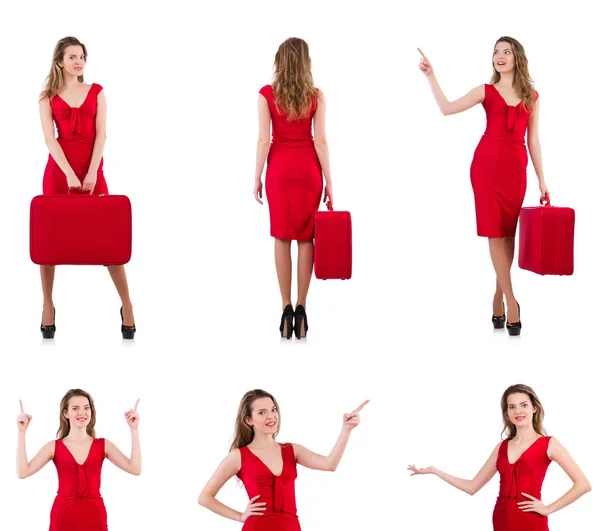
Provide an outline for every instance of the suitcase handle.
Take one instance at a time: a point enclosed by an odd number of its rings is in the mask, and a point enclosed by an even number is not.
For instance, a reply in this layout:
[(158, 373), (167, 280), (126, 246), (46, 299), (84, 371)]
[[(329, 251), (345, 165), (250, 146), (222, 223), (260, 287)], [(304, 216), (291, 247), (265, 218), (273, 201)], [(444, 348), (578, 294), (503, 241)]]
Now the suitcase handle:
[(328, 211), (330, 211), (330, 212), (334, 210), (333, 207), (333, 206), (330, 200), (328, 200), (326, 204)]
[(543, 199), (542, 197), (540, 200), (540, 204), (543, 206), (551, 206), (551, 204), (550, 199), (548, 195), (545, 195)]

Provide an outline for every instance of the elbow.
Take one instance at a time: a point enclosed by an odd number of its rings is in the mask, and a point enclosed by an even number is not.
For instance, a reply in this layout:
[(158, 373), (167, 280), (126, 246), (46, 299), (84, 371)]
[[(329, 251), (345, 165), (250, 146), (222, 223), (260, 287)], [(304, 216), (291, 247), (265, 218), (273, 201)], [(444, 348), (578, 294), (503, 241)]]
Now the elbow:
[(440, 109), (441, 111), (443, 116), (448, 116), (454, 113), (448, 108), (442, 108)]
[(270, 145), (270, 138), (264, 137), (259, 137), (257, 144), (261, 147), (269, 147)]
[(586, 479), (581, 486), (581, 489), (580, 487), (582, 494), (584, 494), (589, 493), (592, 489), (592, 487), (589, 481), (589, 480)]
[(26, 479), (30, 475), (25, 472), (17, 471), (17, 475), (18, 479)]
[(208, 507), (210, 497), (203, 492), (199, 495), (198, 499), (198, 503), (199, 505), (204, 507)]
[(316, 149), (323, 148), (327, 147), (328, 143), (327, 144), (327, 140), (325, 137), (321, 137), (319, 138), (315, 138), (314, 143), (314, 145)]

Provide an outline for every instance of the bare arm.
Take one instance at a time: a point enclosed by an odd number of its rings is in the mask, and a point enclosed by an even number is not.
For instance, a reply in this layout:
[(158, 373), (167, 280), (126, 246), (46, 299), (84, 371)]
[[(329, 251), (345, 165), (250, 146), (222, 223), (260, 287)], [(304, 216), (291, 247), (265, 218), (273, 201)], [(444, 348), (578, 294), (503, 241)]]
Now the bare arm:
[(140, 475), (142, 468), (141, 448), (138, 430), (131, 430), (132, 443), (131, 456), (127, 457), (115, 444), (108, 440), (105, 440), (105, 455), (108, 460), (120, 469), (133, 475)]
[(258, 104), (259, 132), (257, 145), (254, 192), (255, 200), (262, 204), (262, 197), (263, 187), (261, 179), (266, 159), (270, 148), (271, 138), (271, 117), (267, 99), (261, 94), (259, 94)]
[(314, 145), (323, 173), (326, 185), (327, 186), (332, 184), (329, 156), (329, 152), (325, 129), (326, 107), (325, 97), (322, 91), (319, 91), (317, 106), (313, 119), (314, 139)]
[(28, 461), (26, 452), (25, 431), (19, 431), (18, 435), (17, 456), (17, 474), (20, 479), (25, 479), (35, 474), (39, 471), (49, 462), (54, 458), (54, 452), (55, 442), (51, 441), (42, 447), (32, 460)]
[(318, 454), (298, 444), (293, 444), (297, 462), (301, 465), (311, 469), (326, 471), (335, 471), (341, 461), (350, 437), (350, 430), (343, 428), (333, 448), (327, 456)]
[(528, 150), (538, 179), (542, 196), (549, 193), (546, 187), (542, 159), (541, 146), (539, 138), (539, 101), (538, 99), (528, 121), (527, 139)]
[(102, 158), (106, 140), (106, 120), (107, 112), (106, 101), (104, 93), (104, 89), (97, 95), (96, 133), (95, 140), (90, 164), (88, 172), (91, 173), (97, 174), (98, 169)]
[(446, 473), (436, 468), (432, 467), (424, 469), (418, 469), (413, 466), (408, 468), (414, 473), (411, 475), (426, 474), (432, 474), (436, 475), (452, 486), (470, 495), (474, 495), (492, 479), (496, 472), (496, 463), (500, 442), (495, 448), (486, 462), (474, 478), (470, 480), (456, 477)]
[(235, 510), (217, 500), (216, 495), (227, 481), (238, 473), (241, 467), (241, 457), (239, 449), (234, 449), (223, 459), (210, 479), (201, 492), (198, 499), (198, 503), (215, 513), (223, 517), (240, 522), (242, 521), (243, 513)]
[(53, 159), (67, 177), (67, 181), (72, 180), (79, 181), (67, 160), (63, 150), (55, 136), (54, 126), (50, 101), (48, 98), (44, 98), (39, 103), (40, 115), (45, 142)]

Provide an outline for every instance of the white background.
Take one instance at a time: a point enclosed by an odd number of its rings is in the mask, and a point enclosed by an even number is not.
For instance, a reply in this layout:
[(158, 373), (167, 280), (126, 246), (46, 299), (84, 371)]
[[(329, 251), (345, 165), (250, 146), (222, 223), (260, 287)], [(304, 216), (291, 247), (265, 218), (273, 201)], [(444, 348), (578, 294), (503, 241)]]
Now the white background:
[[(306, 531), (341, 528), (489, 530), (498, 478), (472, 499), (432, 477), (409, 478), (406, 464), (434, 465), (465, 478), (475, 474), (499, 439), (499, 399), (504, 388), (519, 381), (535, 386), (545, 404), (549, 431), (566, 445), (597, 488), (600, 473), (596, 457), (598, 397), (595, 392), (598, 244), (597, 105), (593, 102), (599, 76), (593, 65), (596, 27), (583, 2), (570, 2), (567, 13), (541, 1), (506, 4), (422, 2), (406, 6), (391, 2), (345, 3), (343, 10), (332, 2), (225, 2), (208, 6), (174, 1), (158, 4), (127, 2), (62, 6), (41, 3), (0, 10), (0, 49), (4, 50), (0, 168), (3, 183), (0, 198), (0, 320), (2, 328), (0, 379), (0, 488), (4, 502), (0, 525), (27, 531), (46, 529), (57, 480), (52, 466), (25, 482), (14, 475), (14, 422), (20, 397), (34, 418), (28, 437), (30, 456), (56, 432), (59, 399), (69, 387), (83, 387), (94, 395), (98, 410), (98, 433), (128, 450), (128, 430), (122, 415), (140, 396), (144, 472), (139, 478), (127, 477), (106, 463), (103, 488), (112, 531), (168, 526), (180, 529), (240, 529), (195, 505), (199, 491), (227, 450), (238, 400), (247, 389), (260, 386), (276, 394), (283, 411), (282, 438), (326, 453), (336, 439), (342, 413), (371, 398), (338, 472), (332, 475), (302, 470), (297, 483), (299, 516)], [(468, 166), (486, 122), (481, 106), (454, 117), (442, 117), (419, 70), (417, 45), (427, 54), (449, 99), (489, 80), (494, 39), (506, 33), (524, 43), (541, 103), (541, 139), (547, 181), (554, 204), (576, 209), (576, 269), (574, 277), (540, 277), (514, 268), (514, 281), (524, 326), (521, 338), (508, 340), (506, 332), (492, 333), (490, 320), (494, 279), (485, 239), (477, 238)], [(42, 343), (38, 329), (42, 303), (38, 269), (28, 257), (29, 201), (40, 192), (46, 156), (36, 103), (57, 39), (77, 35), (89, 48), (86, 80), (104, 85), (108, 106), (108, 140), (105, 152), (105, 172), (110, 191), (130, 196), (134, 214), (134, 251), (128, 271), (139, 333), (133, 343), (120, 340), (119, 301), (104, 268), (59, 267), (55, 289), (57, 340)], [(270, 82), (274, 55), (280, 42), (290, 36), (299, 36), (310, 42), (315, 83), (325, 92), (336, 209), (351, 211), (354, 225), (354, 278), (349, 281), (313, 281), (308, 304), (310, 330), (307, 342), (279, 341), (280, 304), (266, 207), (252, 200), (258, 89)], [(551, 530), (593, 529), (598, 526), (594, 492), (550, 519)], [(568, 478), (552, 464), (543, 490), (548, 503), (568, 489)], [(232, 481), (221, 498), (240, 510), (245, 506), (245, 492)], [(536, 178), (531, 167), (525, 205), (537, 205)]]

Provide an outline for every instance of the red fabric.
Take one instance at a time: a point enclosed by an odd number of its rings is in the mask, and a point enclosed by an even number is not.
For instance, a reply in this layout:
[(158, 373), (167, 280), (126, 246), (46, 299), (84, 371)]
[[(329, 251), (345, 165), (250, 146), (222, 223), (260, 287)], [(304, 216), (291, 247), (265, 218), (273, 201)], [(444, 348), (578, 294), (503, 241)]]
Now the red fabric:
[(548, 467), (551, 461), (547, 455), (548, 445), (551, 437), (539, 437), (521, 456), (513, 465), (509, 463), (507, 451), (508, 440), (504, 440), (499, 449), (496, 466), (500, 474), (500, 489), (493, 515), (493, 531), (548, 531), (548, 518), (533, 512), (524, 512), (518, 507), (517, 503), (530, 500), (521, 494), (526, 493), (540, 500), (542, 485)]
[(295, 498), (295, 487), (294, 482), (297, 477), (296, 460), (292, 444), (280, 444), (283, 462), (283, 468), (280, 476), (275, 476), (267, 466), (247, 447), (240, 448), (241, 466), (238, 476), (245, 486), (249, 499), (259, 495), (257, 502), (266, 502), (266, 509), (263, 515), (251, 516), (245, 521), (242, 531), (300, 531)]
[(30, 255), (33, 262), (42, 265), (121, 265), (130, 261), (132, 244), (132, 230), (131, 205), (127, 196), (91, 196), (87, 194), (70, 194), (62, 196), (37, 196), (31, 201), (30, 216)]
[(526, 190), (526, 172), (528, 157), (524, 139), (530, 114), (521, 102), (516, 106), (509, 106), (494, 86), (486, 84), (483, 105), (486, 113), (487, 123), (485, 132), (476, 149), (471, 167), (471, 181), (474, 194), (477, 225), (477, 232), (479, 236), (495, 238), (515, 236), (518, 218)]
[(519, 226), (519, 267), (541, 275), (572, 275), (574, 271), (574, 238), (575, 212), (572, 208), (547, 206), (537, 207), (526, 207), (521, 210)]
[(284, 114), (280, 114), (275, 105), (273, 89), (268, 84), (259, 91), (268, 101), (272, 123), (272, 141), (267, 159), (266, 184), (266, 194), (269, 207), (271, 231), (271, 236), (280, 239), (306, 241), (312, 240), (314, 231), (314, 216), (318, 209), (323, 187), (322, 171), (314, 145), (312, 133), (312, 121), (316, 108), (316, 100), (308, 117), (300, 120), (289, 121)]
[(314, 260), (314, 268), (316, 279), (350, 279), (352, 275), (352, 228), (350, 212), (345, 211), (319, 211), (315, 217)]
[[(52, 112), (58, 135), (57, 140), (63, 150), (69, 164), (82, 183), (87, 173), (92, 155), (96, 134), (96, 121), (97, 97), (103, 88), (98, 84), (93, 83), (81, 107), (71, 107), (58, 95), (54, 96), (51, 101)], [(43, 177), (43, 195), (50, 195), (67, 194), (69, 190), (65, 174), (58, 166), (50, 154)], [(109, 194), (103, 171), (103, 160), (101, 160), (97, 173), (97, 180), (93, 195)]]
[(105, 439), (94, 439), (89, 453), (83, 465), (78, 464), (73, 456), (61, 439), (55, 441), (54, 461), (57, 470), (59, 483), (58, 492), (51, 511), (49, 531), (107, 531), (107, 515), (103, 500), (100, 493), (101, 479), (101, 470), (105, 455)]

